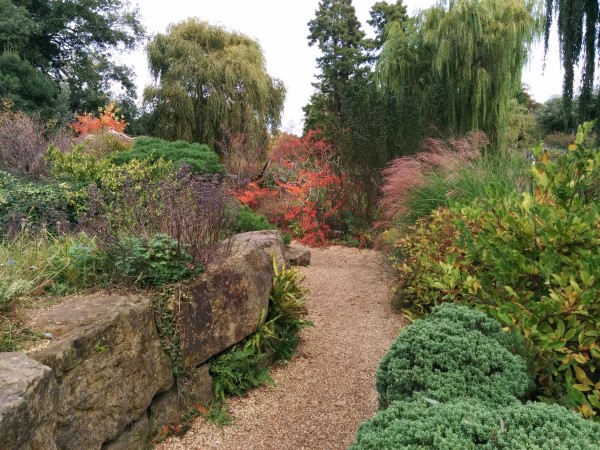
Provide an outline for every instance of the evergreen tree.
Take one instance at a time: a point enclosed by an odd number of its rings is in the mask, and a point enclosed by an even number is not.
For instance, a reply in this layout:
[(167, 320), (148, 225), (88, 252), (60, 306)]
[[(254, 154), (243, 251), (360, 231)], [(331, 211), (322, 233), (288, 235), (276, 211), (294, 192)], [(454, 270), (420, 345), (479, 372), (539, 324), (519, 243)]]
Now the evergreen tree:
[[(324, 104), (328, 113), (333, 114), (336, 119), (340, 118), (342, 111), (341, 91), (350, 80), (361, 76), (365, 73), (363, 68), (366, 58), (364, 51), (364, 39), (365, 35), (358, 20), (351, 0), (321, 0), (315, 14), (315, 18), (308, 23), (310, 33), (308, 37), (309, 46), (316, 45), (322, 53), (317, 59), (317, 66), (321, 73), (316, 77), (320, 80), (315, 86), (319, 92), (311, 99), (311, 104)], [(304, 110), (307, 116), (315, 113), (310, 110), (310, 106)]]
[(314, 20), (309, 22), (310, 33), (308, 37), (310, 45), (318, 45), (322, 55), (317, 59), (317, 66), (320, 70), (319, 81), (315, 86), (317, 90), (305, 108), (305, 131), (317, 128), (333, 143), (340, 157), (340, 163), (345, 173), (351, 178), (356, 191), (353, 215), (359, 225), (369, 224), (374, 218), (376, 199), (379, 193), (380, 171), (390, 159), (398, 155), (398, 129), (403, 122), (395, 96), (387, 89), (378, 89), (367, 64), (369, 51), (375, 51), (385, 39), (388, 26), (393, 23), (403, 26), (406, 20), (406, 10), (401, 0), (391, 5), (380, 1), (373, 6), (370, 24), (375, 28), (377, 37), (374, 41), (367, 40), (356, 17), (355, 11), (350, 0), (321, 0)]
[[(12, 99), (16, 105), (23, 105), (23, 109), (28, 111), (32, 109), (42, 113), (55, 101), (59, 91), (59, 83), (66, 82), (69, 86), (71, 110), (93, 110), (105, 104), (114, 86), (121, 86), (125, 96), (132, 98), (136, 96), (132, 69), (115, 62), (113, 58), (115, 51), (133, 49), (146, 33), (140, 22), (138, 10), (131, 8), (128, 0), (88, 0), (84, 2), (75, 0), (0, 0), (0, 50), (4, 63), (0, 65), (0, 96)], [(41, 83), (49, 87), (44, 95), (30, 94), (28, 88)], [(18, 83), (14, 82), (20, 72), (25, 75)]]
[(408, 20), (407, 9), (402, 0), (398, 0), (393, 4), (389, 4), (384, 1), (379, 1), (373, 5), (370, 11), (370, 15), (371, 19), (366, 22), (374, 29), (376, 34), (375, 39), (371, 41), (371, 47), (375, 50), (380, 50), (387, 38), (387, 28), (393, 23), (401, 24), (399, 25), (403, 27)]

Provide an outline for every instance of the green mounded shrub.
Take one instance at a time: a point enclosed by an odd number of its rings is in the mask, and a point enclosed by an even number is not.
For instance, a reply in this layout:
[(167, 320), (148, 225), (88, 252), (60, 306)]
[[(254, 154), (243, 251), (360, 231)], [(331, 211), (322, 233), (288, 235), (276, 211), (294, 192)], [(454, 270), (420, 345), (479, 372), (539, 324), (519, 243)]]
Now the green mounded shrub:
[(438, 404), (421, 400), (396, 402), (361, 425), (357, 433), (355, 441), (350, 450), (442, 449), (447, 450), (492, 449), (527, 450), (535, 449), (544, 450), (591, 450), (600, 448), (600, 425), (586, 420), (562, 407), (540, 403), (514, 404), (496, 409), (477, 401), (460, 401)]
[(111, 159), (115, 164), (120, 165), (128, 163), (134, 159), (154, 162), (161, 158), (172, 162), (176, 168), (185, 164), (189, 166), (192, 173), (197, 173), (205, 175), (224, 175), (224, 166), (220, 163), (218, 155), (205, 144), (194, 143), (190, 143), (183, 141), (176, 141), (172, 142), (152, 137), (141, 137), (136, 139), (134, 144), (131, 150), (116, 153), (112, 155)]
[(0, 171), (0, 239), (19, 231), (22, 225), (30, 229), (46, 228), (54, 231), (58, 227), (68, 228), (74, 221), (74, 210), (67, 200), (74, 189), (70, 183), (61, 183), (54, 180), (29, 180), (25, 178), (16, 176), (4, 171)]
[(254, 212), (251, 208), (246, 205), (241, 205), (238, 211), (237, 218), (236, 216), (235, 232), (240, 233), (255, 231), (276, 229), (276, 226), (270, 223), (264, 215)]
[[(459, 305), (434, 310), (433, 318), (420, 320), (404, 328), (381, 361), (376, 377), (376, 384), (380, 397), (380, 406), (385, 407), (394, 401), (423, 396), (439, 401), (474, 398), (493, 405), (500, 405), (514, 402), (525, 395), (530, 383), (525, 363), (521, 358), (513, 354), (505, 347), (506, 343), (495, 326), (482, 314)], [(463, 320), (453, 317), (464, 315)], [(480, 324), (475, 323), (478, 315), (480, 319)]]

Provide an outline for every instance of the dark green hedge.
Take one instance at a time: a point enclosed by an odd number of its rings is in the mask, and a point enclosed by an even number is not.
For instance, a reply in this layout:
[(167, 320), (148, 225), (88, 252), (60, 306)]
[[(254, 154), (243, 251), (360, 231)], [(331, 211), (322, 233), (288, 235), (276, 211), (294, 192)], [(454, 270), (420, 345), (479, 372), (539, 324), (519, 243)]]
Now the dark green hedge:
[(223, 175), (225, 171), (224, 166), (220, 163), (218, 155), (205, 144), (191, 143), (183, 141), (177, 141), (171, 142), (157, 138), (147, 137), (141, 137), (136, 139), (134, 144), (131, 150), (119, 152), (111, 156), (111, 160), (118, 165), (122, 165), (134, 159), (155, 161), (162, 157), (166, 160), (172, 161), (177, 167), (187, 164), (192, 172), (207, 175)]
[(514, 404), (500, 408), (492, 408), (476, 400), (465, 401), (461, 400), (442, 404), (434, 404), (421, 400), (396, 402), (361, 425), (351, 450), (443, 449), (448, 450), (491, 449), (529, 450), (533, 449), (546, 450), (596, 450), (600, 448), (600, 425), (586, 420), (562, 407), (540, 403)]
[(458, 399), (476, 398), (488, 404), (501, 405), (517, 401), (525, 395), (530, 384), (525, 363), (521, 358), (511, 353), (506, 347), (505, 339), (498, 323), (479, 312), (460, 306), (448, 304), (435, 308), (430, 318), (417, 321), (403, 329), (380, 363), (376, 378), (376, 384), (380, 397), (380, 404), (383, 408), (394, 401), (423, 396), (442, 402)]

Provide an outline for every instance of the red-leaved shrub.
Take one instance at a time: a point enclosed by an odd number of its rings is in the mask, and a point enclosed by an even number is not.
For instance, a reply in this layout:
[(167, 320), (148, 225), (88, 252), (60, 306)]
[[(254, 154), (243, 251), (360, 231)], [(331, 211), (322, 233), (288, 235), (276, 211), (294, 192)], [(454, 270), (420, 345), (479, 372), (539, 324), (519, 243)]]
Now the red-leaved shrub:
[(248, 205), (267, 217), (269, 221), (294, 234), (303, 243), (314, 246), (327, 244), (335, 225), (341, 221), (340, 215), (346, 202), (348, 189), (346, 177), (341, 171), (332, 146), (315, 132), (311, 131), (303, 137), (284, 135), (276, 143), (270, 154), (267, 171), (259, 182), (253, 182), (236, 192), (236, 196), (242, 204)]

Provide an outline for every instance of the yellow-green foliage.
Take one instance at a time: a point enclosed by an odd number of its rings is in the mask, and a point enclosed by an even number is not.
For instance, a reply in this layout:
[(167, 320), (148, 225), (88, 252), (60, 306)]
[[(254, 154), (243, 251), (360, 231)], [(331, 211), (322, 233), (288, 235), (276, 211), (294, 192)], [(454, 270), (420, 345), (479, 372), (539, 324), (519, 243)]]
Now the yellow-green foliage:
[(139, 184), (143, 182), (151, 182), (160, 180), (173, 170), (173, 163), (160, 158), (155, 161), (141, 160), (134, 159), (122, 165), (117, 165), (107, 158), (97, 158), (87, 153), (83, 147), (78, 146), (68, 153), (63, 153), (59, 149), (51, 147), (48, 152), (48, 159), (51, 165), (51, 175), (60, 180), (66, 181), (81, 187), (68, 193), (68, 200), (75, 208), (78, 214), (87, 210), (88, 202), (88, 187), (93, 186), (118, 196), (122, 191), (126, 184)]

